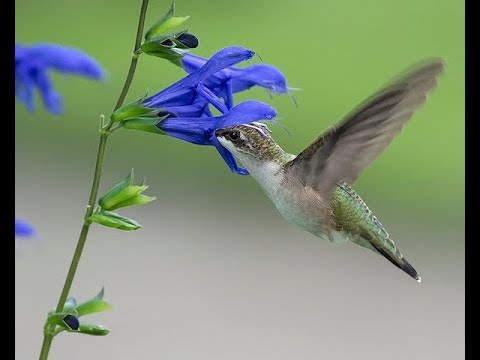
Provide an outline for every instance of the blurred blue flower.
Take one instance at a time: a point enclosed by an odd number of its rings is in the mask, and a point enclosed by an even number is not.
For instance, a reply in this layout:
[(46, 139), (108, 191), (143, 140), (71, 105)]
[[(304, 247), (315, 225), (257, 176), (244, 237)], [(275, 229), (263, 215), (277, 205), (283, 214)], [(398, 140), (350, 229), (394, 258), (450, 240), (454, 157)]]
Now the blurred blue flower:
[(18, 100), (24, 103), (28, 111), (34, 111), (35, 107), (34, 100), (34, 90), (37, 88), (45, 106), (48, 111), (54, 114), (60, 114), (62, 111), (62, 98), (60, 94), (55, 91), (48, 73), (50, 69), (66, 74), (74, 74), (89, 78), (100, 80), (104, 78), (104, 72), (100, 65), (92, 58), (80, 50), (74, 48), (61, 46), (56, 44), (40, 43), (29, 46), (18, 44), (15, 44), (15, 95)]
[[(289, 93), (285, 76), (275, 66), (264, 64), (255, 64), (242, 68), (236, 68), (231, 66), (215, 73), (203, 81), (203, 84), (215, 94), (224, 99), (227, 108), (233, 107), (233, 94), (246, 90), (254, 86), (259, 86), (268, 90), (271, 95)], [(195, 72), (207, 63), (207, 59), (202, 57), (186, 53), (182, 59), (183, 68), (189, 73)]]
[(35, 232), (35, 231), (34, 227), (25, 221), (21, 219), (15, 219), (15, 237), (21, 237), (26, 238), (34, 236)]
[[(224, 104), (218, 96), (205, 85), (211, 83), (214, 76), (223, 70), (243, 61), (250, 59), (255, 53), (247, 49), (239, 47), (228, 47), (219, 51), (189, 75), (158, 93), (144, 100), (143, 105), (148, 108), (159, 109), (158, 116), (163, 119), (156, 124), (157, 128), (168, 135), (194, 144), (215, 146), (231, 170), (238, 174), (245, 175), (249, 174), (246, 170), (238, 167), (232, 154), (219, 143), (215, 135), (215, 131), (220, 128), (249, 123), (261, 120), (272, 120), (276, 115), (276, 111), (267, 104), (256, 101), (246, 101), (234, 107)], [(208, 106), (210, 103), (223, 114), (220, 116), (213, 116)]]

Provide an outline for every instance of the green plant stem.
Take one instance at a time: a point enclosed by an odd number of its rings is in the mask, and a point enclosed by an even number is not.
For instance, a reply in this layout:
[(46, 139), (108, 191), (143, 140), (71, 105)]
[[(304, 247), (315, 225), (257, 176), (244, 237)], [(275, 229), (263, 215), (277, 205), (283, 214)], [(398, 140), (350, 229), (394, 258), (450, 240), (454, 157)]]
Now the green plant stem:
[(114, 111), (121, 107), (124, 101), (130, 87), (131, 83), (133, 79), (133, 75), (135, 72), (138, 60), (139, 55), (137, 52), (141, 46), (141, 42), (143, 34), (145, 19), (146, 14), (149, 0), (143, 0), (142, 3), (135, 42), (130, 65), (125, 82), (119, 97), (115, 106)]
[[(95, 170), (91, 189), (88, 204), (79, 238), (77, 244), (69, 269), (56, 309), (57, 314), (62, 312), (73, 282), (84, 247), (90, 227), (91, 223), (89, 219), (94, 210), (101, 178), (105, 152), (107, 142), (113, 122), (109, 121), (105, 128), (100, 129), (100, 137), (96, 160)], [(123, 103), (127, 95), (134, 76), (139, 55), (135, 53), (140, 48), (146, 14), (149, 0), (142, 0), (142, 3), (134, 48), (129, 68), (124, 85), (115, 106), (115, 110), (119, 108)], [(44, 328), (44, 337), (40, 354), (39, 359), (44, 360), (48, 359), (49, 352), (55, 333), (56, 325), (46, 324)]]

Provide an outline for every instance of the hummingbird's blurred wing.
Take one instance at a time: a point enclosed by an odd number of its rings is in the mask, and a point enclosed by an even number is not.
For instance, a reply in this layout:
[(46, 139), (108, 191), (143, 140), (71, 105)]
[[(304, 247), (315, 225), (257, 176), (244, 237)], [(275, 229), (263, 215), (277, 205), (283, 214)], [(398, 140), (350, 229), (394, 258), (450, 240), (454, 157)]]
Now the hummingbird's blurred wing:
[(442, 59), (430, 59), (422, 62), (391, 80), (384, 88), (361, 104), (335, 126), (326, 130), (318, 139), (309, 146), (293, 160), (286, 164), (286, 171), (291, 172), (307, 186), (311, 187), (323, 194), (330, 194), (334, 186), (341, 180), (351, 184), (359, 176), (360, 172), (374, 160), (400, 131), (404, 125), (425, 102), (427, 93), (436, 87), (436, 78), (444, 71), (444, 64)]

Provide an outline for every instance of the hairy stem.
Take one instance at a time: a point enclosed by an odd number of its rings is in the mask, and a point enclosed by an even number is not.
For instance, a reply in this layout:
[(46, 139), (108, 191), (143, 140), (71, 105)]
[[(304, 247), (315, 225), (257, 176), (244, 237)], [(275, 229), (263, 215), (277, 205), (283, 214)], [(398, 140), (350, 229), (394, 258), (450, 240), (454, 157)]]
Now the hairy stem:
[[(95, 170), (91, 189), (88, 204), (79, 238), (77, 244), (59, 300), (56, 307), (56, 312), (60, 313), (63, 309), (72, 285), (84, 247), (90, 227), (91, 223), (89, 219), (93, 212), (97, 198), (102, 173), (105, 151), (108, 139), (113, 122), (110, 121), (105, 128), (100, 129), (100, 137), (96, 160)], [(127, 95), (134, 76), (138, 59), (136, 52), (140, 46), (143, 33), (144, 24), (149, 0), (142, 0), (142, 4), (139, 19), (135, 43), (130, 65), (125, 82), (115, 106), (115, 110), (119, 108), (123, 103)], [(56, 325), (46, 324), (44, 328), (44, 337), (39, 358), (41, 360), (47, 360), (52, 341), (55, 333)]]

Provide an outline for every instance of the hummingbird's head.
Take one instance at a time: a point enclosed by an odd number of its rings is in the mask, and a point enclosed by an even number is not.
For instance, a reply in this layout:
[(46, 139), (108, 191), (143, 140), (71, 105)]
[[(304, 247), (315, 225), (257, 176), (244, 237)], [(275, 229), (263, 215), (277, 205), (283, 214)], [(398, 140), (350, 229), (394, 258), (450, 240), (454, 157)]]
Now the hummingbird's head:
[(253, 161), (273, 161), (282, 155), (283, 151), (276, 143), (270, 135), (271, 132), (265, 124), (254, 122), (254, 123), (230, 127), (216, 130), (215, 134), (221, 145), (227, 149), (238, 158), (245, 166)]

